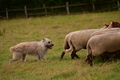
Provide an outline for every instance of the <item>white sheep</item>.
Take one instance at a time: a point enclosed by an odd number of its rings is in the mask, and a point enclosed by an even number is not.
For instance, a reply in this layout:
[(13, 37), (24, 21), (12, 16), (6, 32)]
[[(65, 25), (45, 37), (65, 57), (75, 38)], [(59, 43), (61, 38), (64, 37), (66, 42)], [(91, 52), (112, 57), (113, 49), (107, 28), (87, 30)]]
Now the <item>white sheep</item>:
[(120, 32), (115, 32), (117, 33), (107, 33), (99, 35), (94, 36), (90, 38), (87, 44), (87, 56), (85, 60), (85, 61), (89, 62), (87, 63), (91, 65), (89, 66), (91, 66), (94, 64), (92, 63), (93, 57), (101, 55), (101, 56), (113, 54), (118, 53), (116, 52), (120, 50)]
[(86, 47), (87, 43), (91, 36), (91, 34), (95, 32), (100, 30), (101, 31), (108, 28), (113, 28), (120, 27), (120, 23), (116, 22), (112, 22), (108, 25), (104, 25), (106, 26), (100, 29), (95, 29), (81, 30), (72, 32), (66, 35), (64, 42), (64, 50), (61, 55), (61, 59), (60, 57), (61, 60), (65, 54), (65, 53), (69, 52), (73, 52), (71, 54), (71, 58), (74, 59), (74, 57), (79, 58), (81, 58), (75, 53), (78, 51), (82, 49), (86, 49)]
[(83, 30), (72, 32), (66, 35), (65, 39), (64, 40), (64, 49), (66, 49), (62, 52), (61, 59), (62, 59), (65, 53), (72, 52), (71, 54), (71, 58), (74, 59), (74, 57), (79, 58), (79, 56), (77, 56), (76, 52), (82, 49), (86, 49), (86, 46), (87, 42), (90, 38), (92, 33), (99, 30), (100, 29), (89, 29), (87, 30)]

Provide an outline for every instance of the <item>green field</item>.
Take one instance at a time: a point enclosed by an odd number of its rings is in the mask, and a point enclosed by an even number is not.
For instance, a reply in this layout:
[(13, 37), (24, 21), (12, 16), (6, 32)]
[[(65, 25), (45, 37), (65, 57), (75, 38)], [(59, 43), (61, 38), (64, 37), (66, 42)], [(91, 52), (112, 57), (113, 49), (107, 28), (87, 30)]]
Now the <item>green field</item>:
[[(95, 66), (91, 67), (86, 63), (85, 64), (84, 60), (86, 56), (86, 50), (82, 50), (76, 53), (82, 58), (79, 60), (77, 59), (71, 60), (70, 53), (67, 53), (64, 57), (62, 61), (59, 61), (61, 53), (63, 50), (63, 43), (65, 35), (72, 31), (88, 29), (94, 29), (101, 28), (105, 25), (103, 24), (108, 24), (112, 21), (116, 21), (120, 22), (120, 12), (105, 12), (101, 13), (91, 13), (75, 15), (59, 16), (41, 17), (25, 19), (21, 19), (3, 20), (0, 21), (0, 80), (120, 80), (120, 60), (116, 61), (118, 62), (112, 61), (104, 63), (98, 56), (93, 62)], [(46, 54), (47, 61), (33, 61), (38, 57), (29, 56), (28, 54), (27, 59), (25, 63), (20, 60), (12, 63), (9, 66), (9, 61), (12, 57), (12, 53), (9, 50), (10, 47), (20, 42), (24, 42), (29, 41), (27, 42), (35, 41), (39, 41), (44, 38), (46, 38), (46, 37), (51, 39), (55, 45), (52, 50), (49, 50), (47, 56)]]

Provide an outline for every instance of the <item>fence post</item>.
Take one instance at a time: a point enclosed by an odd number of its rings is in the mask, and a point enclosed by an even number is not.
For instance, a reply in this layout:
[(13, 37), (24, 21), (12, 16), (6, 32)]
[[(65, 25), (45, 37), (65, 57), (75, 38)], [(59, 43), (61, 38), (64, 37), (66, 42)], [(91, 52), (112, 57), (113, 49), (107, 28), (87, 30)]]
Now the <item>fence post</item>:
[(24, 6), (25, 13), (25, 17), (28, 18), (27, 12), (27, 8), (28, 7)]
[(6, 7), (6, 19), (10, 18), (8, 16), (8, 9)]
[(45, 4), (43, 5), (45, 10), (45, 14), (47, 17), (47, 10)]
[(66, 6), (67, 14), (68, 16), (70, 14), (69, 9), (69, 4), (70, 3), (66, 2)]
[(120, 5), (119, 0), (117, 1), (118, 7), (118, 11), (120, 11)]
[(96, 4), (92, 3), (93, 11), (95, 11), (95, 5)]

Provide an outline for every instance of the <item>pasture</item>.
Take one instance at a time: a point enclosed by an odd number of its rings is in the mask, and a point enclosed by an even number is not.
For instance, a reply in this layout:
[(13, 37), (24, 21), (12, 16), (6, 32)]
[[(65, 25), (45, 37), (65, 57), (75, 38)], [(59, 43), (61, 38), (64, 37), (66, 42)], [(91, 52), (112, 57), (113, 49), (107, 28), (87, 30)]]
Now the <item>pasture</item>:
[[(96, 29), (101, 28), (105, 25), (103, 24), (108, 24), (112, 21), (116, 21), (120, 22), (120, 12), (116, 11), (114, 12), (110, 12), (94, 13), (90, 13), (75, 15), (59, 16), (41, 17), (25, 19), (21, 19), (3, 20), (0, 21), (0, 80), (108, 80), (106, 79), (113, 80), (120, 80), (120, 60), (116, 61), (112, 61), (104, 63), (99, 57), (93, 60), (94, 66), (90, 67), (84, 60), (86, 56), (86, 50), (82, 50), (76, 53), (80, 56), (81, 59), (77, 59), (71, 60), (70, 53), (65, 54), (65, 55), (62, 61), (59, 61), (61, 54), (63, 50), (63, 44), (65, 35), (69, 33), (69, 32), (86, 29)], [(9, 61), (12, 57), (12, 53), (9, 50), (10, 47), (20, 42), (24, 42), (39, 41), (44, 38), (49, 38), (53, 41), (54, 45), (52, 50), (48, 50), (48, 54), (46, 55), (47, 61), (33, 61), (38, 58), (33, 56), (27, 55), (27, 60), (24, 64), (21, 60), (11, 63), (9, 66)]]

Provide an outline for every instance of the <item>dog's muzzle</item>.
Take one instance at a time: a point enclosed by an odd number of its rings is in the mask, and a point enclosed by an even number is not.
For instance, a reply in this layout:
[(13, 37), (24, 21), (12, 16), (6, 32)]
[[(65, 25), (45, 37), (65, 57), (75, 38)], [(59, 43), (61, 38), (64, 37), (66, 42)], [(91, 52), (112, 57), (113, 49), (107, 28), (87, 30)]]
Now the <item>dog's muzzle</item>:
[(55, 45), (53, 44), (46, 46), (50, 49), (54, 48), (53, 47), (51, 47)]

